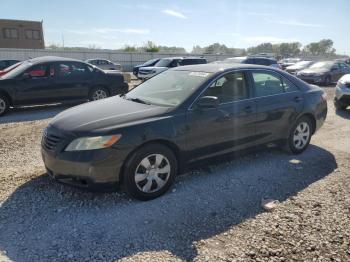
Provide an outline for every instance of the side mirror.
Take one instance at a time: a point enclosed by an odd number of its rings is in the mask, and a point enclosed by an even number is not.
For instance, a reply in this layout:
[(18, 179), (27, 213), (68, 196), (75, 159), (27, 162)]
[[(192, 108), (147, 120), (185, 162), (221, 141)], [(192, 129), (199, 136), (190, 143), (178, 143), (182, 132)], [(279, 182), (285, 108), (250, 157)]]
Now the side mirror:
[(218, 107), (219, 103), (219, 101), (218, 97), (214, 96), (205, 96), (203, 97), (202, 97), (198, 100), (197, 105), (200, 108), (214, 108)]

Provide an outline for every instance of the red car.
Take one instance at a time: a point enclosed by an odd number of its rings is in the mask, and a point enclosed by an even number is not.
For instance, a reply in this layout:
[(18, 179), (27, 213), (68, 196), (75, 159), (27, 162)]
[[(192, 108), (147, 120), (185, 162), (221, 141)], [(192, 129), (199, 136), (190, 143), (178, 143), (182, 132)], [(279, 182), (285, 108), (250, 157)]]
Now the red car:
[(11, 71), (20, 65), (22, 62), (17, 62), (17, 63), (10, 66), (2, 70), (0, 70), (0, 77)]

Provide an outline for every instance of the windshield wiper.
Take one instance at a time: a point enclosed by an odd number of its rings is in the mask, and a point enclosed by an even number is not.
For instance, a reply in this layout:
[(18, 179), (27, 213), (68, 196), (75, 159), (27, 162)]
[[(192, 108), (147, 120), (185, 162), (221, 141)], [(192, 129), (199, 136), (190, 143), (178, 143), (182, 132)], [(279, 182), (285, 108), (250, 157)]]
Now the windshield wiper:
[(131, 101), (144, 104), (149, 105), (151, 105), (151, 103), (145, 100), (138, 98), (132, 98), (124, 96), (123, 98)]

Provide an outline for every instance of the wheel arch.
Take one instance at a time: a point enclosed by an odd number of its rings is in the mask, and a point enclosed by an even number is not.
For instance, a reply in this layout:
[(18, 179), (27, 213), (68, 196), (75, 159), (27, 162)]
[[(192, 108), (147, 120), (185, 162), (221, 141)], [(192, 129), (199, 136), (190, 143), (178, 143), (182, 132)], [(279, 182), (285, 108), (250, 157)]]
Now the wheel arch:
[(296, 120), (295, 122), (296, 122), (300, 119), (304, 117), (308, 118), (311, 121), (312, 125), (312, 134), (314, 134), (316, 130), (316, 120), (315, 116), (311, 113), (307, 112), (308, 113), (304, 113), (299, 116)]

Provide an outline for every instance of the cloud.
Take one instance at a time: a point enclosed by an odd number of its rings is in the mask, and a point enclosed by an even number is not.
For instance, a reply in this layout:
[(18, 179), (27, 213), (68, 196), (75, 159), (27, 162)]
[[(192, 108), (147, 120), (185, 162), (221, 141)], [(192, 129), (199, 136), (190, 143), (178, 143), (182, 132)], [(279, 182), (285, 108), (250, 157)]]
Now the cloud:
[(295, 20), (271, 20), (270, 22), (277, 24), (285, 25), (290, 26), (306, 27), (315, 28), (323, 28), (327, 26), (319, 24), (306, 23)]
[(279, 43), (288, 42), (297, 42), (300, 40), (293, 38), (282, 38), (271, 36), (254, 36), (252, 37), (243, 37), (243, 41), (244, 41), (250, 44), (254, 44), (269, 43), (275, 44)]
[(182, 19), (188, 19), (188, 17), (187, 17), (183, 14), (181, 12), (173, 11), (175, 10), (166, 9), (162, 11), (164, 14), (175, 17)]
[(252, 16), (256, 16), (265, 17), (272, 16), (272, 13), (255, 12), (246, 12), (245, 14)]

